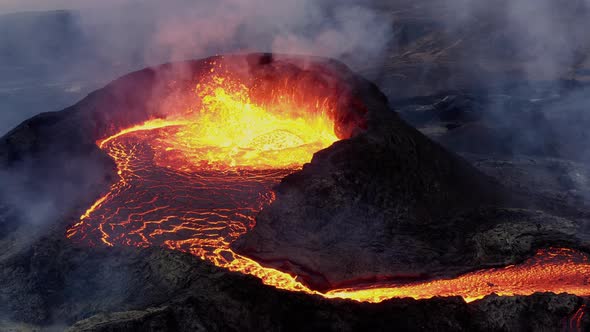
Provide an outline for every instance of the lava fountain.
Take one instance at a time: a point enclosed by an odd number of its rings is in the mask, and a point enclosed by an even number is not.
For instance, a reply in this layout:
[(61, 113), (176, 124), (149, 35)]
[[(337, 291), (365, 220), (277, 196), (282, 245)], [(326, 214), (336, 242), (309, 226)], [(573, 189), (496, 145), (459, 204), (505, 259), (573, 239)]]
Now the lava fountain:
[(185, 109), (168, 111), (165, 117), (154, 117), (140, 124), (124, 128), (97, 142), (98, 146), (115, 161), (119, 177), (107, 193), (96, 201), (67, 232), (68, 239), (90, 245), (161, 246), (190, 253), (223, 268), (258, 277), (266, 284), (282, 289), (320, 295), (325, 297), (377, 302), (396, 297), (430, 298), (436, 296), (460, 296), (469, 302), (495, 292), (501, 295), (526, 295), (541, 291), (567, 292), (579, 295), (590, 295), (590, 263), (585, 254), (569, 249), (550, 249), (539, 251), (535, 257), (519, 265), (473, 272), (456, 278), (406, 284), (372, 284), (320, 293), (309, 288), (294, 276), (262, 265), (231, 250), (230, 244), (254, 226), (256, 214), (274, 199), (273, 186), (311, 160), (314, 153), (328, 147), (336, 141), (354, 136), (366, 127), (362, 112), (346, 113), (338, 112), (340, 105), (355, 103), (353, 98), (341, 93), (342, 88), (323, 85), (304, 75), (284, 75), (279, 79), (255, 80), (230, 70), (220, 62), (212, 62), (209, 71), (196, 82), (192, 96)]

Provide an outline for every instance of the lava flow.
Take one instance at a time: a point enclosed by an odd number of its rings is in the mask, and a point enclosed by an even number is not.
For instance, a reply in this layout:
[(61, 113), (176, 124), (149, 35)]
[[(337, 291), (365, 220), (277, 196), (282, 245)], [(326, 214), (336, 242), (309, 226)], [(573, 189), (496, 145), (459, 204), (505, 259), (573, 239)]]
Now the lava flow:
[(229, 74), (212, 69), (210, 74), (196, 86), (197, 105), (181, 114), (164, 119), (153, 119), (134, 127), (125, 129), (98, 142), (99, 147), (115, 160), (118, 170), (119, 180), (81, 216), (79, 221), (67, 230), (67, 238), (91, 245), (161, 246), (190, 253), (224, 268), (258, 277), (266, 284), (282, 289), (320, 295), (329, 298), (343, 298), (361, 301), (377, 302), (392, 298), (407, 297), (422, 299), (437, 296), (460, 296), (469, 302), (495, 292), (500, 295), (527, 295), (537, 292), (566, 292), (585, 296), (590, 294), (590, 261), (586, 255), (570, 249), (548, 249), (539, 251), (536, 256), (521, 264), (502, 268), (477, 271), (456, 278), (396, 285), (390, 284), (368, 285), (319, 293), (299, 282), (296, 277), (260, 264), (231, 250), (230, 244), (254, 226), (256, 213), (275, 198), (271, 188), (287, 175), (299, 169), (316, 152), (343, 138), (335, 127), (336, 98), (311, 96), (304, 91), (295, 97), (288, 81), (278, 84), (263, 97), (253, 94), (249, 86)]

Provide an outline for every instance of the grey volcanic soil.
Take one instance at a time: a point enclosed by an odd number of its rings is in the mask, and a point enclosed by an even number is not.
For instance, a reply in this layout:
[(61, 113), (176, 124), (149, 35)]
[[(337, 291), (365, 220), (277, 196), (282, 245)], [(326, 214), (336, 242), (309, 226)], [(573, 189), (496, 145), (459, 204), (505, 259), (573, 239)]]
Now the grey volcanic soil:
[[(125, 76), (62, 112), (46, 113), (25, 122), (0, 140), (3, 188), (0, 198), (0, 250), (0, 329), (12, 330), (70, 327), (72, 331), (175, 330), (389, 330), (393, 327), (405, 330), (555, 330), (563, 328), (585, 300), (571, 295), (538, 294), (528, 297), (489, 297), (468, 305), (458, 298), (424, 300), (396, 299), (377, 304), (336, 301), (276, 290), (253, 278), (221, 270), (190, 255), (158, 248), (88, 248), (64, 239), (65, 229), (115, 180), (114, 165), (93, 143), (96, 139), (157, 114), (160, 106), (184, 91), (169, 90), (161, 82), (171, 78), (184, 83), (206, 68), (198, 61), (148, 69)], [(535, 190), (535, 178), (519, 179), (518, 169), (532, 169), (541, 176), (544, 169), (522, 162), (470, 157), (484, 173), (412, 128), (388, 107), (387, 100), (375, 87), (334, 61), (310, 59), (336, 72), (367, 109), (367, 130), (316, 154), (311, 164), (280, 183), (277, 202), (260, 214), (256, 228), (237, 244), (239, 248), (271, 265), (297, 270), (310, 284), (319, 288), (377, 276), (420, 277), (450, 275), (476, 268), (515, 262), (529, 256), (536, 247), (558, 244), (586, 248), (580, 230), (588, 212), (581, 206), (573, 207), (567, 199), (554, 202), (551, 198), (561, 183), (548, 183), (547, 192)], [(245, 66), (282, 67), (282, 61), (263, 55), (254, 55), (244, 61)], [(343, 104), (342, 115), (351, 111), (352, 104)], [(577, 166), (563, 162), (559, 169)], [(505, 168), (512, 176), (497, 175)], [(499, 234), (496, 239), (485, 234)]]

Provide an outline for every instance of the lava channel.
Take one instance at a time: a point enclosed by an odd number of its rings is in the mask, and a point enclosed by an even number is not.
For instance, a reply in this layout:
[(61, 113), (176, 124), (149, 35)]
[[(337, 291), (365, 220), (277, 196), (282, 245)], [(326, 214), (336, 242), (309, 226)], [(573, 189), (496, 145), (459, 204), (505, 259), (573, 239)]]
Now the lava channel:
[(212, 69), (211, 75), (197, 85), (195, 91), (201, 101), (196, 108), (166, 119), (153, 119), (135, 127), (124, 129), (96, 144), (116, 162), (119, 178), (106, 194), (95, 202), (65, 234), (76, 242), (91, 245), (161, 246), (190, 253), (223, 268), (258, 277), (265, 284), (281, 289), (319, 295), (329, 298), (340, 298), (371, 302), (379, 302), (387, 299), (407, 297), (423, 299), (439, 296), (459, 296), (469, 302), (493, 293), (500, 295), (529, 295), (536, 292), (565, 292), (583, 296), (590, 296), (590, 263), (586, 255), (570, 249), (552, 248), (541, 250), (532, 258), (518, 265), (477, 271), (454, 278), (404, 284), (378, 284), (331, 290), (323, 294), (308, 288), (294, 276), (262, 265), (231, 250), (230, 244), (254, 226), (256, 214), (274, 199), (272, 187), (287, 175), (296, 171), (318, 151), (343, 138), (336, 135), (334, 116), (336, 104), (332, 98), (314, 99), (303, 103), (287, 89), (275, 88), (264, 102), (254, 102), (247, 86), (225, 73), (218, 74)]

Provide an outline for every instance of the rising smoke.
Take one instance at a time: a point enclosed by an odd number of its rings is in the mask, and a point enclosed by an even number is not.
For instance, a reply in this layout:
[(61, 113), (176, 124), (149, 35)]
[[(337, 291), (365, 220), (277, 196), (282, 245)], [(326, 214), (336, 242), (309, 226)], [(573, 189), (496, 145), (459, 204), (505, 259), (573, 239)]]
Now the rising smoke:
[(590, 1), (584, 0), (561, 1), (549, 0), (520, 0), (516, 1), (500, 0), (487, 1), (469, 0), (445, 0), (445, 9), (431, 14), (441, 22), (463, 43), (470, 44), (475, 48), (465, 55), (464, 60), (471, 64), (486, 61), (497, 61), (508, 62), (513, 66), (512, 70), (522, 72), (527, 80), (553, 80), (567, 77), (576, 66), (580, 66), (586, 59), (590, 45), (587, 34), (590, 23)]
[[(0, 103), (0, 119), (10, 121), (1, 121), (0, 132), (4, 132), (16, 124), (15, 119), (23, 120), (35, 113), (62, 108), (74, 102), (88, 92), (125, 73), (155, 64), (207, 56), (220, 53), (256, 51), (265, 51), (309, 54), (344, 59), (349, 65), (358, 66), (376, 61), (382, 57), (384, 49), (392, 35), (392, 22), (389, 16), (364, 5), (362, 1), (312, 0), (288, 0), (276, 1), (254, 0), (193, 1), (184, 0), (162, 1), (128, 1), (115, 0), (102, 2), (80, 1), (50, 1), (41, 7), (32, 1), (0, 1), (0, 12), (9, 10), (72, 9), (72, 13), (34, 13), (0, 16), (0, 26), (3, 19), (13, 22), (16, 27), (6, 27), (12, 32), (0, 38), (0, 57), (7, 68), (12, 61), (11, 73), (16, 66), (30, 68), (40, 65), (51, 74), (43, 78), (48, 84), (29, 92), (35, 98), (58, 85), (66, 98), (31, 105), (18, 101), (27, 99), (22, 90), (31, 90), (31, 85), (2, 82), (6, 89), (0, 89), (13, 103)], [(16, 72), (12, 82), (21, 81), (22, 72)], [(47, 108), (22, 110), (26, 107), (43, 106)], [(50, 23), (46, 16), (53, 16), (55, 21)], [(51, 95), (59, 95), (59, 91), (51, 91)], [(45, 20), (44, 26), (38, 23)]]

